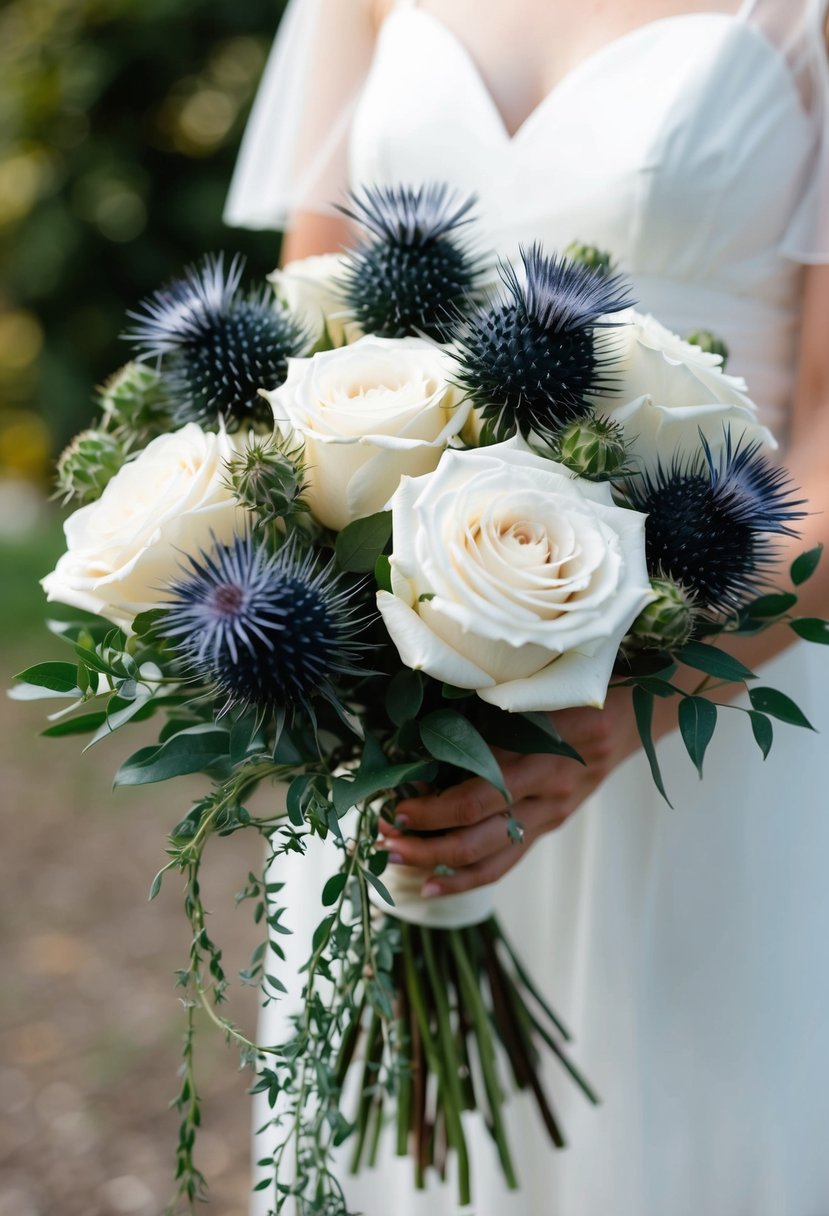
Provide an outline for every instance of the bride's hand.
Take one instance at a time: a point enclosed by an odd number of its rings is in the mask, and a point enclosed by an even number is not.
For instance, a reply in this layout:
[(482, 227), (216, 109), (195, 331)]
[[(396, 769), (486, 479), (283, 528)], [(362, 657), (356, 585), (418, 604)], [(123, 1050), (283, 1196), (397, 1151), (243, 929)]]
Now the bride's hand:
[[(422, 889), (423, 895), (434, 896), (456, 893), (494, 882), (520, 861), (529, 847), (544, 834), (560, 826), (639, 743), (628, 688), (610, 691), (604, 709), (574, 709), (556, 713), (554, 721), (561, 736), (584, 757), (585, 766), (571, 759), (547, 755), (522, 755), (498, 750), (496, 754), (513, 801), (512, 813), (524, 826), (523, 844), (512, 843), (507, 836), (504, 798), (486, 781), (475, 777), (436, 795), (428, 795), (400, 802), (394, 826), (380, 823), (391, 863), (415, 866), (433, 873)], [(443, 831), (441, 836), (424, 837), (407, 833)]]

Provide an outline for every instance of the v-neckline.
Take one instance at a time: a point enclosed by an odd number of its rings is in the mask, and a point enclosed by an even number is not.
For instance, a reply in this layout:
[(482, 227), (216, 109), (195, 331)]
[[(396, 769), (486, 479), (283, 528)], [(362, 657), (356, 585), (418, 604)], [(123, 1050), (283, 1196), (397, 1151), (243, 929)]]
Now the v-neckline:
[(734, 13), (715, 10), (703, 10), (666, 15), (640, 24), (601, 45), (578, 61), (560, 77), (529, 112), (515, 130), (511, 131), (475, 57), (458, 34), (435, 14), (416, 3), (396, 4), (387, 15), (386, 22), (402, 14), (424, 19), (459, 52), (477, 82), (479, 90), (500, 128), (503, 139), (510, 145), (518, 143), (558, 95), (585, 72), (593, 68), (612, 52), (661, 26), (693, 19), (717, 19), (729, 24), (743, 23), (755, 0), (743, 0)]

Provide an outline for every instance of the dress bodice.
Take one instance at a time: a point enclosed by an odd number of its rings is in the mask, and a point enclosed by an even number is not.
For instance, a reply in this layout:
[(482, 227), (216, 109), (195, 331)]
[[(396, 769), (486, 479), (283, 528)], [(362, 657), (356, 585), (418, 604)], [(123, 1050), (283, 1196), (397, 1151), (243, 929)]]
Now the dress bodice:
[[(597, 50), (567, 74), (511, 136), (473, 59), (456, 34), (416, 3), (399, 3), (387, 17), (350, 127), (349, 170), (352, 183), (449, 180), (461, 190), (475, 192), (485, 241), (506, 257), (514, 254), (519, 243), (539, 240), (549, 249), (560, 249), (575, 239), (608, 249), (633, 279), (639, 306), (681, 333), (708, 327), (724, 337), (732, 352), (731, 371), (744, 375), (768, 422), (780, 426), (792, 385), (802, 269), (786, 248), (790, 228), (800, 208), (817, 151), (814, 115), (792, 61), (754, 18), (758, 0), (747, 0), (737, 14), (697, 13), (661, 18), (639, 27)], [(823, 88), (822, 78), (805, 87)]]

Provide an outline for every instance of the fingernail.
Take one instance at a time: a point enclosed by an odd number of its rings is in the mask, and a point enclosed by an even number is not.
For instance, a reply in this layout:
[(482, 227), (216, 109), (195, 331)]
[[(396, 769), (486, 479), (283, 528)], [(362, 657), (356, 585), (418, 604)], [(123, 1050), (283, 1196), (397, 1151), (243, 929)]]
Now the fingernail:
[(396, 852), (388, 852), (388, 860), (390, 864), (403, 864), (405, 859), (400, 853)]
[(408, 828), (411, 822), (409, 817), (405, 814), (395, 815), (394, 826), (395, 827), (401, 830)]
[(425, 883), (421, 889), (420, 895), (425, 898), (429, 898), (441, 895), (442, 893), (442, 889), (439, 883), (430, 880)]

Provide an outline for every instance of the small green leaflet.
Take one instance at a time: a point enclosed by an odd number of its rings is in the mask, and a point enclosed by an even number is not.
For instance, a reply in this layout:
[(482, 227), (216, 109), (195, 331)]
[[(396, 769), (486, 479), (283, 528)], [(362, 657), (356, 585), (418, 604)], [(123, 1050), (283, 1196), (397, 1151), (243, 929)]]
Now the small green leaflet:
[(377, 561), (391, 535), (392, 525), (391, 512), (382, 512), (354, 521), (346, 526), (338, 535), (335, 544), (335, 554), (338, 565), (345, 571), (364, 573), (373, 572)]
[(352, 807), (371, 798), (382, 791), (393, 789), (408, 782), (418, 780), (427, 780), (435, 775), (435, 767), (430, 762), (417, 761), (388, 767), (377, 771), (359, 772), (353, 780), (342, 778), (335, 778), (332, 785), (332, 791), (334, 806), (338, 815), (342, 816)]
[(789, 697), (775, 689), (763, 687), (749, 689), (749, 695), (752, 707), (761, 713), (769, 715), (789, 724), (809, 729), (814, 729), (799, 707)]
[(123, 764), (116, 775), (114, 785), (119, 786), (131, 786), (159, 782), (176, 776), (205, 770), (218, 761), (227, 759), (229, 752), (229, 735), (227, 731), (208, 724), (194, 727), (176, 734), (160, 747), (149, 747), (140, 749)]
[(806, 641), (825, 645), (829, 644), (829, 621), (818, 618), (799, 618), (790, 622), (790, 626), (797, 635)]
[(689, 642), (675, 656), (682, 662), (715, 678), (737, 683), (756, 678), (753, 672), (738, 660), (714, 646), (700, 642)]
[(698, 696), (687, 696), (680, 702), (678, 714), (679, 728), (687, 751), (701, 778), (703, 774), (703, 762), (706, 751), (716, 728), (717, 716), (717, 707), (705, 698)]
[(771, 749), (773, 741), (773, 725), (771, 721), (765, 714), (755, 711), (748, 711), (754, 737), (765, 759), (766, 759)]
[(632, 699), (636, 722), (643, 748), (647, 757), (654, 782), (657, 788), (670, 807), (672, 805), (666, 793), (652, 737), (652, 723), (654, 703), (653, 694), (637, 686), (633, 688)]
[(14, 677), (22, 683), (47, 689), (61, 696), (80, 694), (77, 667), (73, 664), (62, 662), (46, 662), (28, 668)]
[(799, 586), (808, 580), (816, 570), (822, 556), (823, 546), (819, 545), (798, 556), (791, 565), (790, 573), (792, 584)]
[(484, 778), (498, 790), (509, 804), (511, 799), (498, 764), (488, 744), (472, 724), (457, 711), (450, 709), (440, 709), (429, 714), (419, 723), (421, 739), (428, 752), (437, 760), (448, 763)]

